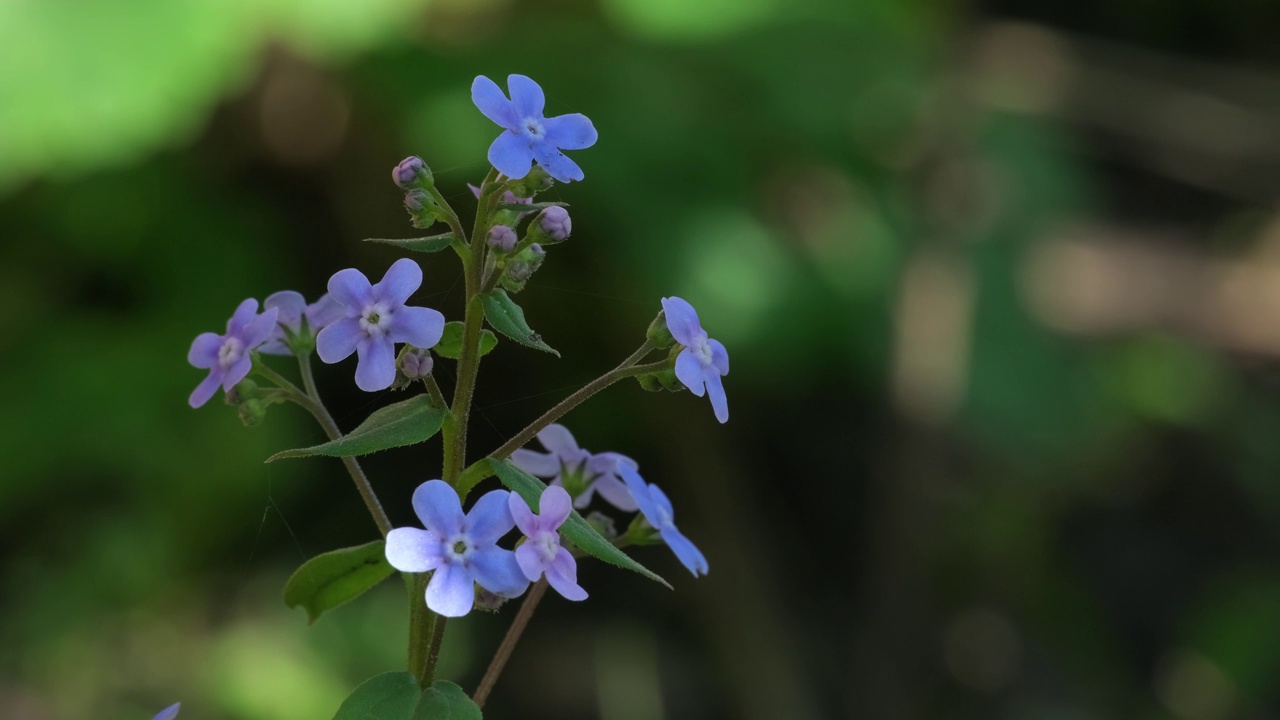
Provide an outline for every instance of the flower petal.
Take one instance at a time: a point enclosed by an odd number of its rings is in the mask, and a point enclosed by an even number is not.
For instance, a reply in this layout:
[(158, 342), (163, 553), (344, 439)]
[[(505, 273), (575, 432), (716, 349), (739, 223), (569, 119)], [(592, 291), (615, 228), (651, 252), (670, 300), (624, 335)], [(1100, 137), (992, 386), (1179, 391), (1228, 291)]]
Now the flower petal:
[(306, 309), (305, 298), (297, 291), (285, 290), (274, 293), (266, 298), (263, 303), (264, 309), (276, 308), (278, 310), (277, 323), (286, 326), (295, 331), (299, 329), (302, 316)]
[(359, 388), (368, 392), (380, 391), (390, 387), (395, 380), (396, 368), (394, 344), (389, 337), (384, 336), (379, 338), (368, 337), (358, 343), (357, 348), (358, 361), (355, 377), (356, 383)]
[(278, 308), (269, 308), (252, 320), (244, 330), (244, 340), (247, 349), (253, 349), (260, 345), (278, 329)]
[(457, 492), (449, 485), (441, 480), (432, 479), (416, 488), (412, 498), (412, 504), (415, 512), (426, 528), (438, 536), (446, 539), (461, 532), (465, 518)]
[(672, 526), (674, 521), (674, 511), (673, 506), (666, 494), (655, 484), (649, 483), (649, 495), (652, 500), (654, 508), (659, 516), (659, 522), (655, 524), (655, 527)]
[(545, 105), (544, 93), (538, 84), (527, 76), (512, 73), (508, 78), (508, 87), (517, 122), (521, 121), (527, 118), (542, 118)]
[(536, 437), (547, 450), (562, 459), (574, 459), (580, 449), (574, 437), (565, 426), (558, 424), (552, 424), (537, 433)]
[(620, 464), (618, 470), (639, 510), (653, 527), (658, 527), (661, 516), (650, 494), (651, 485), (645, 482), (635, 469), (629, 466)]
[(217, 365), (219, 352), (224, 341), (224, 337), (212, 332), (207, 332), (199, 335), (195, 338), (191, 346), (187, 357), (189, 364), (200, 369), (208, 369)]
[(707, 574), (709, 567), (705, 557), (698, 548), (672, 525), (659, 530), (662, 537), (680, 561), (695, 577)]
[(316, 340), (317, 353), (323, 362), (330, 364), (339, 362), (347, 358), (354, 352), (361, 341), (369, 336), (361, 327), (358, 319), (348, 317), (339, 320), (322, 329), (318, 334)]
[(692, 344), (694, 340), (702, 331), (699, 319), (695, 309), (687, 301), (675, 296), (661, 299), (665, 315), (667, 326), (676, 340), (687, 346)]
[(693, 354), (690, 348), (686, 347), (678, 354), (675, 365), (675, 375), (695, 396), (702, 397), (705, 391), (705, 379), (702, 365)]
[(536, 582), (547, 569), (547, 565), (543, 562), (541, 554), (531, 543), (524, 543), (515, 549), (514, 553), (518, 564), (525, 578), (531, 582)]
[(242, 380), (247, 377), (252, 368), (252, 358), (249, 354), (245, 354), (230, 367), (225, 372), (223, 377), (222, 386), (225, 391), (229, 391)]
[(586, 116), (579, 113), (575, 113), (545, 119), (543, 123), (547, 142), (558, 148), (572, 150), (588, 148), (595, 144), (598, 138), (598, 134), (591, 121)]
[(710, 399), (716, 419), (722, 424), (726, 423), (729, 417), (727, 399), (720, 376), (714, 368), (708, 368), (704, 373), (707, 393)]
[(712, 366), (719, 370), (719, 375), (725, 375), (729, 374), (729, 357), (726, 349), (723, 344), (716, 340), (712, 339), (708, 339), (708, 344), (712, 352), (711, 360)]
[(174, 704), (164, 709), (154, 716), (152, 720), (174, 720), (177, 716), (180, 710), (181, 703), (174, 703)]
[(471, 94), (473, 102), (476, 106), (488, 119), (505, 128), (515, 127), (518, 121), (513, 106), (501, 89), (495, 82), (484, 76), (478, 76), (474, 79), (471, 89)]
[(435, 346), (441, 340), (446, 318), (439, 312), (431, 308), (404, 306), (394, 311), (388, 330), (388, 337), (395, 343), (407, 343), (419, 348), (428, 349)]
[(227, 334), (237, 334), (252, 321), (257, 311), (258, 305), (256, 300), (249, 298), (240, 303), (227, 323)]
[(526, 176), (531, 169), (534, 156), (527, 139), (509, 130), (500, 134), (493, 142), (489, 148), (487, 157), (492, 166), (511, 179), (520, 179)]
[(560, 527), (567, 519), (572, 511), (572, 502), (568, 492), (561, 486), (549, 486), (542, 492), (539, 502), (539, 515), (541, 527), (548, 530), (554, 530)]
[(614, 475), (602, 475), (595, 482), (592, 487), (606, 501), (618, 509), (627, 512), (635, 512), (639, 508), (624, 482)]
[(488, 546), (495, 543), (514, 527), (515, 523), (507, 500), (508, 490), (493, 490), (482, 496), (473, 506), (462, 525), (462, 531), (469, 536), (474, 546)]
[(576, 562), (567, 549), (561, 547), (551, 565), (545, 572), (549, 585), (567, 599), (573, 601), (585, 600), (588, 596), (587, 592), (576, 582)]
[(331, 294), (326, 293), (306, 309), (306, 316), (312, 332), (317, 332), (321, 329), (346, 316), (347, 312), (345, 307), (334, 299)]
[(471, 573), (461, 565), (444, 563), (435, 570), (427, 587), (425, 597), (427, 606), (433, 611), (446, 617), (460, 617), (469, 613), (473, 606), (475, 592)]
[(210, 371), (208, 375), (195, 389), (189, 397), (189, 405), (193, 408), (199, 408), (209, 401), (221, 386), (224, 374), (220, 368), (210, 369)]
[(557, 476), (561, 471), (560, 461), (557, 455), (540, 453), (522, 448), (514, 451), (510, 457), (510, 461), (519, 468), (539, 477), (550, 478)]
[(470, 557), (471, 569), (475, 579), (481, 586), (493, 592), (508, 598), (515, 597), (523, 593), (527, 588), (529, 583), (512, 551), (494, 547), (474, 551)]
[(405, 572), (418, 573), (433, 570), (439, 566), (443, 559), (443, 548), (440, 538), (430, 531), (410, 527), (391, 529), (386, 538), (385, 556), (389, 564), (396, 569)]
[(372, 297), (376, 300), (385, 300), (397, 305), (403, 305), (422, 284), (423, 276), (422, 271), (418, 263), (408, 258), (401, 258), (393, 263), (384, 275), (383, 279), (372, 287)]
[(540, 530), (540, 524), (538, 518), (522, 497), (515, 493), (508, 493), (508, 500), (509, 510), (516, 526), (524, 535), (531, 536)]
[(534, 157), (547, 173), (557, 180), (564, 183), (583, 180), (584, 174), (580, 167), (571, 159), (548, 142), (543, 141), (530, 146)]
[(336, 300), (351, 314), (357, 314), (372, 300), (372, 287), (367, 277), (358, 270), (351, 268), (338, 271), (330, 279), (327, 286), (330, 294)]

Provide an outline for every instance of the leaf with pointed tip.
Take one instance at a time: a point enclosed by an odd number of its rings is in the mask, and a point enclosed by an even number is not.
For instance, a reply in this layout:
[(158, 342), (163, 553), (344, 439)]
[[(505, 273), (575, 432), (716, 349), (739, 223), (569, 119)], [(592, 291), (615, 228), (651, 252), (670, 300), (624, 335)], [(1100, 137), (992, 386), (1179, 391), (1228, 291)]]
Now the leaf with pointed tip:
[(344, 701), (332, 720), (414, 720), (415, 710), (423, 694), (416, 679), (409, 672), (390, 672), (374, 676), (360, 685)]
[(366, 238), (364, 242), (369, 242), (389, 245), (416, 252), (429, 253), (437, 252), (448, 248), (454, 244), (455, 238), (452, 232), (417, 238)]
[(484, 309), (486, 318), (494, 329), (523, 345), (550, 353), (558, 357), (561, 355), (545, 343), (539, 334), (535, 333), (526, 322), (523, 310), (514, 302), (504, 290), (498, 289), (484, 297)]
[[(431, 350), (437, 354), (446, 358), (457, 360), (460, 356), (465, 327), (462, 322), (454, 321), (446, 324), (440, 341)], [(494, 349), (498, 342), (496, 335), (488, 329), (482, 329), (479, 345), (480, 356), (484, 356)]]
[[(608, 563), (637, 572), (670, 588), (669, 584), (660, 576), (641, 565), (602, 536), (575, 509), (560, 529), (560, 534), (585, 552)], [(526, 501), (530, 507), (536, 509), (541, 495), (547, 486), (540, 480), (505, 461), (490, 459), (489, 464), (502, 483)]]
[(482, 720), (482, 711), (459, 686), (451, 682), (440, 680), (435, 682), (423, 692), (413, 716), (412, 720)]
[(446, 410), (433, 406), (428, 395), (422, 394), (377, 410), (355, 429), (341, 438), (311, 447), (281, 451), (268, 458), (267, 463), (280, 459), (321, 455), (335, 457), (359, 456), (392, 448), (415, 444), (425, 441), (439, 431), (447, 414)]
[(284, 594), (285, 604), (291, 608), (302, 606), (307, 610), (309, 624), (314, 623), (323, 613), (359, 596), (392, 574), (394, 570), (385, 557), (385, 540), (378, 540), (364, 545), (336, 550), (321, 554), (305, 562), (287, 581)]

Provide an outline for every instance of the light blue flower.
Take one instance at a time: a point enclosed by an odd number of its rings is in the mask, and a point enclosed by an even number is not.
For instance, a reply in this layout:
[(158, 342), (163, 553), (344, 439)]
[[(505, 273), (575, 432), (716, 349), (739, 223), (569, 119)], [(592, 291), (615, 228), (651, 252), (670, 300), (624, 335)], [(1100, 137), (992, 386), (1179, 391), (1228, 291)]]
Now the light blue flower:
[(674, 523), (674, 511), (669, 499), (657, 486), (646, 482), (638, 473), (638, 469), (631, 463), (620, 463), (618, 469), (644, 517), (659, 533), (681, 562), (695, 576), (708, 574), (708, 562), (698, 548), (677, 529)]
[(567, 599), (578, 602), (587, 598), (587, 592), (577, 583), (576, 560), (561, 544), (559, 529), (572, 513), (572, 505), (569, 493), (559, 486), (549, 486), (542, 493), (539, 500), (540, 514), (535, 514), (523, 498), (511, 492), (508, 498), (509, 508), (517, 526), (528, 539), (515, 550), (517, 561), (525, 577), (532, 583), (544, 575), (551, 587)]
[(721, 378), (729, 373), (729, 358), (724, 345), (708, 336), (701, 326), (697, 313), (687, 301), (677, 297), (662, 298), (667, 326), (674, 338), (685, 347), (677, 357), (675, 365), (675, 376), (698, 397), (708, 394), (716, 417), (721, 424), (727, 422), (729, 414), (726, 397)]
[(277, 309), (271, 308), (257, 314), (258, 302), (253, 299), (246, 299), (241, 303), (228, 321), (226, 335), (207, 332), (196, 337), (189, 350), (188, 362), (196, 368), (209, 370), (208, 376), (197, 387), (189, 397), (189, 405), (194, 408), (201, 407), (214, 395), (219, 387), (228, 392), (249, 374), (252, 367), (251, 351), (263, 344), (277, 326)]
[(588, 148), (596, 142), (598, 134), (588, 117), (577, 113), (548, 118), (544, 116), (545, 97), (539, 85), (525, 75), (508, 75), (509, 100), (496, 83), (484, 76), (477, 77), (472, 84), (472, 98), (479, 111), (505, 130), (489, 147), (488, 157), (493, 167), (511, 179), (521, 179), (528, 174), (535, 159), (551, 177), (561, 182), (584, 179), (583, 172), (577, 164), (562, 153), (562, 149), (574, 150)]
[(614, 452), (593, 454), (579, 447), (571, 432), (564, 425), (552, 424), (540, 431), (536, 437), (549, 453), (540, 453), (522, 448), (513, 452), (510, 459), (518, 467), (534, 475), (551, 480), (554, 485), (567, 486), (575, 495), (574, 506), (580, 509), (588, 506), (596, 492), (608, 502), (624, 512), (635, 512), (638, 508), (627, 487), (617, 475), (617, 466), (622, 462), (636, 465), (630, 458)]
[(291, 355), (284, 328), (295, 334), (301, 331), (301, 319), (306, 318), (310, 333), (317, 333), (328, 325), (344, 316), (345, 312), (343, 307), (327, 293), (323, 295), (314, 303), (308, 305), (303, 295), (294, 291), (286, 290), (274, 293), (266, 298), (263, 304), (265, 309), (276, 308), (278, 312), (276, 326), (266, 342), (259, 349), (261, 353), (276, 355)]
[(156, 714), (152, 720), (174, 720), (178, 714), (180, 709), (180, 703), (175, 703)]
[(357, 386), (366, 391), (378, 391), (390, 387), (396, 379), (395, 343), (406, 343), (425, 350), (435, 346), (441, 339), (445, 322), (443, 315), (434, 309), (407, 306), (403, 304), (422, 284), (422, 271), (416, 262), (403, 257), (389, 268), (381, 282), (373, 286), (364, 274), (354, 269), (342, 270), (332, 276), (328, 284), (330, 294), (343, 308), (344, 316), (325, 327), (317, 336), (317, 352), (322, 361), (331, 364), (344, 360), (354, 352), (359, 356), (355, 378)]
[(516, 525), (509, 508), (507, 490), (494, 490), (481, 497), (468, 513), (464, 514), (459, 496), (451, 486), (440, 480), (430, 480), (417, 488), (412, 499), (414, 509), (426, 530), (408, 527), (394, 529), (387, 535), (385, 553), (389, 563), (399, 571), (417, 573), (433, 571), (425, 593), (426, 604), (432, 611), (447, 617), (460, 617), (471, 611), (475, 600), (474, 584), (506, 598), (518, 597), (529, 585), (512, 551), (500, 548), (495, 544)]

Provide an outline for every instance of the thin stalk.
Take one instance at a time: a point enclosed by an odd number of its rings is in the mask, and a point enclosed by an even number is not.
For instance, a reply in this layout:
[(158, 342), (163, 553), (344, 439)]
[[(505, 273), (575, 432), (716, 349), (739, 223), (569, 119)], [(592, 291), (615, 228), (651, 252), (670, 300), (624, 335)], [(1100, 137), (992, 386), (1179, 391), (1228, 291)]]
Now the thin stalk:
[(547, 589), (548, 583), (544, 577), (534, 585), (525, 599), (473, 695), (473, 700), (478, 707), (482, 708), (486, 701)]
[(443, 409), (448, 407), (447, 403), (433, 375), (429, 374), (423, 380), (432, 401), (436, 406)]
[(430, 644), (425, 657), (423, 667), (419, 677), (420, 686), (425, 689), (433, 683), (448, 618), (437, 614), (431, 629)]

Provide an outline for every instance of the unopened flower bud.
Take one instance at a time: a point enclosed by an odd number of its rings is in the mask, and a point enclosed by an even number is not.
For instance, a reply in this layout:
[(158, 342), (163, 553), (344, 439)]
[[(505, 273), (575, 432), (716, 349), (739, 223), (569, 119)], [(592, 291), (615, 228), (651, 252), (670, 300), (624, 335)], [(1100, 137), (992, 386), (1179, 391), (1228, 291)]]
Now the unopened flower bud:
[(495, 225), (488, 230), (487, 240), (488, 244), (497, 251), (505, 253), (510, 252), (514, 249), (518, 241), (515, 231), (512, 228), (505, 225)]
[(392, 179), (398, 187), (408, 190), (421, 185), (430, 185), (434, 180), (430, 169), (422, 159), (416, 156), (410, 156), (401, 161), (392, 171)]
[(225, 393), (226, 403), (230, 405), (238, 405), (248, 400), (259, 397), (259, 387), (254, 381), (246, 378)]
[(646, 335), (647, 340), (656, 348), (663, 349), (670, 347), (675, 344), (675, 340), (670, 331), (667, 325), (664, 311), (660, 311), (657, 316), (651, 323), (647, 330)]
[(515, 260), (508, 265), (506, 271), (506, 276), (514, 282), (521, 283), (527, 281), (533, 272), (528, 263), (522, 260)]
[(405, 207), (411, 212), (416, 213), (421, 211), (432, 203), (430, 195), (421, 189), (413, 189), (405, 195), (404, 202)]
[(529, 265), (531, 272), (536, 272), (542, 265), (545, 259), (546, 252), (539, 243), (532, 243), (523, 254), (526, 261)]
[(238, 405), (238, 414), (241, 421), (246, 427), (250, 427), (260, 424), (265, 417), (267, 409), (267, 405), (258, 399), (249, 399), (242, 402)]
[(534, 221), (536, 232), (540, 241), (547, 243), (557, 243), (565, 240), (571, 235), (572, 225), (570, 217), (566, 209), (560, 206), (553, 205), (544, 209)]
[(415, 380), (427, 377), (431, 373), (434, 363), (433, 357), (429, 350), (414, 348), (404, 353), (400, 359), (400, 369), (404, 376), (410, 380)]

